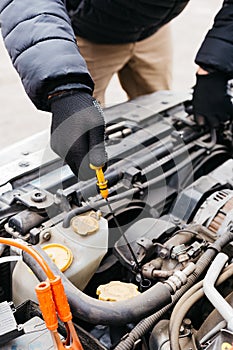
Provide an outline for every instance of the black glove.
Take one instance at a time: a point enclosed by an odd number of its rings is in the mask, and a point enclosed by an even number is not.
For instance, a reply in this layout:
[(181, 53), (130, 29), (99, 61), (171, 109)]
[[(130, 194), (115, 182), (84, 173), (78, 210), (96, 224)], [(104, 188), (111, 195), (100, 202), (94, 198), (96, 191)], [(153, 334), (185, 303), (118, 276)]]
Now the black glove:
[(52, 116), (51, 137), (51, 147), (60, 157), (64, 159), (78, 178), (84, 180), (95, 176), (94, 171), (90, 169), (89, 165), (90, 163), (96, 166), (102, 166), (106, 163), (107, 159), (104, 142), (105, 128), (105, 124), (103, 114), (100, 106), (96, 100), (89, 94), (83, 91), (67, 92), (59, 96), (55, 96), (50, 99)]
[(200, 125), (207, 125), (211, 128), (218, 128), (220, 124), (232, 119), (233, 111), (232, 104), (230, 98), (227, 94), (227, 82), (229, 78), (223, 73), (219, 72), (215, 72), (204, 75), (197, 74), (196, 77), (197, 78), (196, 83), (193, 94), (193, 108), (195, 121)]

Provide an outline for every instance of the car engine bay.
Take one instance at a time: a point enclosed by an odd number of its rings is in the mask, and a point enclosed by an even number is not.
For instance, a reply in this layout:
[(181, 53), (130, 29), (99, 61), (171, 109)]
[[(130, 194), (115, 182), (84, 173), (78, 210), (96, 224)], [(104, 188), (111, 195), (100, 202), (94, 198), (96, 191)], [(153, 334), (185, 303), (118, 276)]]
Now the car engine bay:
[[(72, 314), (72, 321), (84, 350), (104, 350), (108, 349), (125, 350), (197, 350), (233, 350), (233, 265), (232, 261), (233, 219), (233, 192), (232, 125), (228, 122), (215, 132), (197, 126), (193, 120), (191, 100), (191, 93), (178, 93), (165, 91), (143, 96), (131, 101), (105, 109), (106, 127), (106, 143), (109, 161), (105, 176), (108, 186), (108, 201), (99, 193), (94, 172), (93, 178), (87, 181), (78, 181), (69, 168), (49, 149), (47, 132), (36, 135), (0, 152), (1, 162), (0, 175), (0, 349), (54, 349), (56, 346), (42, 316), (49, 312), (50, 304), (44, 312), (38, 304), (36, 286), (47, 288), (45, 272), (40, 266), (46, 266), (51, 276), (60, 276)], [(62, 346), (56, 349), (78, 349), (72, 341), (68, 328), (60, 318), (57, 327)]]

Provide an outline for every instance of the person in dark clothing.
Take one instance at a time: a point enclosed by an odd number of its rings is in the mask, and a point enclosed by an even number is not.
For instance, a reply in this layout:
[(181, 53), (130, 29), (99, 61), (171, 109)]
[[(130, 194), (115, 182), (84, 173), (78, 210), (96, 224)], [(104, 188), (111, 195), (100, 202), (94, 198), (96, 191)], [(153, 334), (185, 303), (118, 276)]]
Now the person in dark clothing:
[[(14, 65), (20, 76), (27, 94), (38, 109), (52, 112), (51, 141), (52, 149), (66, 161), (76, 175), (84, 179), (94, 174), (89, 170), (88, 163), (100, 166), (106, 163), (106, 154), (104, 146), (104, 120), (101, 108), (97, 101), (92, 97), (94, 84), (85, 62), (78, 48), (75, 35), (91, 42), (102, 45), (115, 45), (141, 42), (148, 39), (180, 13), (185, 7), (189, 0), (78, 0), (37, 0), (36, 6), (31, 0), (1, 0), (0, 4), (1, 28), (5, 44)], [(196, 57), (196, 63), (200, 66), (194, 91), (193, 100), (195, 116), (198, 122), (203, 123), (215, 128), (232, 117), (232, 106), (226, 92), (227, 81), (233, 76), (233, 0), (225, 0), (221, 9), (217, 15), (212, 29), (208, 33)], [(85, 158), (84, 165), (80, 166)]]

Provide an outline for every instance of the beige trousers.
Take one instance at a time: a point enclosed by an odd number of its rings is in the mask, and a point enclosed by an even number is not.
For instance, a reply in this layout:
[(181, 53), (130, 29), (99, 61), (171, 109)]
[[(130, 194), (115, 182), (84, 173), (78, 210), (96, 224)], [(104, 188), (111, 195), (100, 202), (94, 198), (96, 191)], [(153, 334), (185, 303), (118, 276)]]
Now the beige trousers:
[(94, 96), (104, 107), (105, 95), (105, 91), (113, 75), (117, 73), (121, 84), (130, 99), (159, 90), (166, 90), (171, 88), (172, 72), (172, 45), (170, 25), (165, 25), (156, 33), (144, 40), (135, 43), (121, 44), (96, 44), (78, 36), (77, 41), (80, 51), (86, 62), (91, 75), (95, 83)]

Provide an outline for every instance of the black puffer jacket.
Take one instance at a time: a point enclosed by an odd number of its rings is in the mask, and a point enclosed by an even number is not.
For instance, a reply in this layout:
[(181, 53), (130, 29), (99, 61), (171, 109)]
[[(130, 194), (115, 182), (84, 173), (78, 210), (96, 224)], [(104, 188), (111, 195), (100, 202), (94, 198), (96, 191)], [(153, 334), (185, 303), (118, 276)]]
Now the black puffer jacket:
[(212, 29), (208, 32), (206, 37), (201, 46), (196, 58), (196, 63), (200, 65), (203, 68), (211, 68), (215, 70), (227, 73), (229, 75), (229, 79), (233, 77), (233, 0), (225, 0), (222, 8), (219, 12), (215, 18), (214, 24)]
[[(181, 12), (189, 0), (48, 0), (37, 0), (36, 4), (30, 0), (0, 0), (0, 8), (2, 31), (5, 43), (13, 63), (21, 78), (26, 91), (30, 98), (39, 109), (48, 110), (47, 95), (52, 92), (67, 89), (84, 89), (91, 92), (93, 88), (93, 83), (85, 63), (78, 50), (71, 24), (70, 17), (75, 32), (80, 35), (96, 42), (115, 43), (135, 41), (144, 39)], [(233, 72), (233, 0), (225, 0), (223, 8), (218, 15), (214, 26), (208, 35), (197, 57), (197, 63), (231, 73)]]
[(14, 65), (20, 76), (25, 89), (31, 99), (38, 109), (48, 110), (48, 93), (57, 89), (63, 89), (65, 85), (67, 89), (76, 88), (81, 88), (93, 91), (93, 83), (84, 60), (79, 53), (75, 38), (67, 11), (64, 4), (64, 0), (36, 0), (36, 7), (34, 1), (28, 0), (0, 0), (0, 13), (1, 29), (5, 44)]
[(74, 30), (77, 35), (98, 43), (122, 43), (135, 42), (143, 39), (154, 33), (163, 25), (179, 14), (190, 0), (81, 0), (67, 1), (68, 7), (74, 9), (69, 12)]

